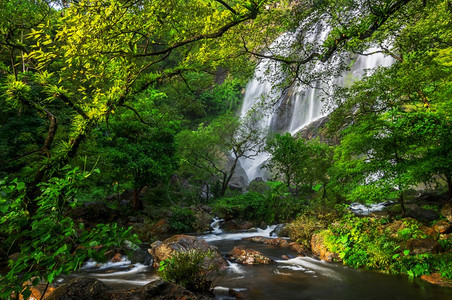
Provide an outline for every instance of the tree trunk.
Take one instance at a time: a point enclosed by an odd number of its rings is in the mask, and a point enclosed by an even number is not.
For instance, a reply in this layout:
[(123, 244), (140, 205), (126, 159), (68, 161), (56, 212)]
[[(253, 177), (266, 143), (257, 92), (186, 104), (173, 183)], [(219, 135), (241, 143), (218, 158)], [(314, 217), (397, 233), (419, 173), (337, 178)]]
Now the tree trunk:
[(139, 199), (139, 195), (143, 188), (141, 187), (139, 188), (134, 188), (133, 195), (133, 207), (135, 211), (138, 211), (143, 209), (143, 205), (140, 198)]
[(445, 175), (448, 187), (448, 201), (451, 201), (452, 199), (452, 180), (451, 176), (449, 176)]
[(405, 217), (406, 212), (405, 207), (405, 198), (404, 194), (405, 194), (403, 190), (400, 196), (400, 200), (399, 198), (400, 201), (402, 213), (402, 217)]
[(229, 183), (235, 171), (236, 166), (239, 158), (237, 154), (236, 156), (229, 172), (229, 175), (227, 175), (225, 174), (222, 186), (221, 195), (219, 196), (224, 196), (227, 189)]

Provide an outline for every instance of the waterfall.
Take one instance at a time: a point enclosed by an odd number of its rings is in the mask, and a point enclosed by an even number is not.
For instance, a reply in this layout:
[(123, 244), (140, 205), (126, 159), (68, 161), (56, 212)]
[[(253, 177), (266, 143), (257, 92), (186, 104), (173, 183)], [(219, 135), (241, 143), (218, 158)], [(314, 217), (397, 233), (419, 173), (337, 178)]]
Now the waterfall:
[[(280, 63), (267, 59), (263, 59), (256, 68), (253, 78), (247, 85), (240, 115), (241, 119), (256, 111), (264, 115), (260, 119), (260, 126), (271, 132), (289, 132), (293, 135), (309, 124), (327, 115), (329, 112), (323, 109), (322, 99), (328, 98), (328, 92), (332, 92), (334, 86), (343, 86), (361, 78), (366, 71), (374, 69), (380, 66), (387, 67), (393, 63), (393, 59), (378, 52), (376, 48), (370, 48), (367, 52), (354, 58), (354, 63), (349, 71), (341, 74), (329, 75), (313, 80), (309, 86), (302, 84), (293, 84), (287, 90), (282, 92), (272, 87), (283, 81), (277, 76), (282, 73)], [(245, 171), (250, 181), (258, 177), (268, 179), (270, 174), (266, 170), (261, 168), (270, 157), (269, 153), (263, 152), (252, 159), (241, 159), (240, 164)], [(320, 45), (325, 39), (330, 29), (321, 22), (311, 30), (305, 33), (304, 42), (316, 46)], [(296, 41), (300, 31), (284, 34), (274, 42), (270, 48), (277, 48), (284, 44), (283, 51), (288, 51), (287, 44)], [(334, 70), (340, 62), (339, 58), (332, 58), (327, 64), (315, 62), (310, 70), (315, 74), (320, 74), (329, 69)]]

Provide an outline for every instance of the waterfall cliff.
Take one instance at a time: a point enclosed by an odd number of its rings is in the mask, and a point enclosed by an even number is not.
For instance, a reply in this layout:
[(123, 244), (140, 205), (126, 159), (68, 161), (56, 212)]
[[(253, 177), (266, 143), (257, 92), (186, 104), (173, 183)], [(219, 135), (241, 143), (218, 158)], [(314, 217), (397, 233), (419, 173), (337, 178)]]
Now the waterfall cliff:
[[(378, 52), (375, 47), (367, 51), (368, 55), (355, 56), (350, 62), (351, 66), (348, 71), (336, 73), (328, 70), (336, 70), (341, 62), (339, 58), (333, 58), (325, 63), (315, 62), (310, 68), (312, 73), (311, 80), (307, 83), (294, 82), (287, 89), (275, 88), (282, 82), (281, 73), (281, 63), (267, 59), (263, 59), (256, 68), (253, 78), (247, 86), (241, 111), (242, 119), (256, 110), (264, 116), (260, 120), (262, 127), (267, 129), (269, 133), (275, 132), (295, 134), (306, 126), (322, 117), (326, 116), (330, 112), (322, 105), (329, 100), (332, 91), (335, 86), (343, 86), (357, 80), (368, 70), (381, 66), (389, 66), (393, 63), (393, 59)], [(269, 174), (261, 168), (269, 157), (268, 153), (263, 152), (252, 159), (242, 159), (240, 162), (250, 181), (258, 177), (268, 178)], [(320, 44), (326, 37), (329, 29), (320, 24), (304, 35), (304, 42), (315, 46)], [(287, 45), (296, 41), (301, 32), (285, 33), (273, 43), (274, 48), (281, 48), (281, 44), (286, 44), (282, 51), (287, 51)]]

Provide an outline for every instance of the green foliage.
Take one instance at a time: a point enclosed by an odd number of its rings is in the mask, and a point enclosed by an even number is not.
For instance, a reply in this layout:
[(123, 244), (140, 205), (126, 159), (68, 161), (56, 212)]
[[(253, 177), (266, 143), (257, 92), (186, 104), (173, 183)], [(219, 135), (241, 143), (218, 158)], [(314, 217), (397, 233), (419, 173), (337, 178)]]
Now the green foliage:
[(419, 239), (427, 237), (419, 229), (419, 223), (409, 220), (404, 221), (401, 227), (398, 229), (397, 234), (393, 234), (390, 225), (387, 229), (387, 221), (383, 219), (381, 220), (372, 220), (366, 217), (361, 218), (351, 215), (345, 215), (338, 224), (331, 225), (327, 231), (323, 231), (326, 238), (327, 246), (332, 252), (337, 252), (345, 264), (357, 268), (364, 268), (374, 270), (388, 271), (392, 273), (401, 273), (416, 277), (425, 274), (440, 272), (444, 278), (451, 278), (450, 267), (452, 263), (452, 255), (449, 253), (433, 254), (420, 254), (414, 255), (407, 249), (403, 248), (403, 241), (410, 239)]
[(218, 270), (216, 268), (210, 261), (214, 257), (214, 253), (210, 251), (206, 252), (202, 252), (194, 250), (175, 252), (170, 259), (167, 259), (160, 262), (160, 266), (158, 270), (159, 275), (166, 281), (175, 283), (183, 286), (192, 291), (201, 292), (209, 291), (211, 287), (213, 277)]
[(276, 134), (274, 138), (267, 140), (266, 151), (272, 155), (269, 162), (266, 167), (275, 173), (276, 177), (282, 177), (287, 186), (303, 187), (307, 187), (309, 191), (319, 191), (320, 187), (324, 185), (327, 181), (326, 172), (330, 165), (332, 160), (330, 147), (323, 143), (317, 140), (311, 140), (307, 141), (301, 138), (292, 137), (289, 133), (282, 135)]
[(313, 234), (321, 230), (325, 229), (340, 216), (344, 213), (344, 208), (340, 206), (336, 205), (334, 210), (331, 210), (331, 205), (327, 206), (324, 206), (318, 203), (312, 203), (308, 206), (305, 206), (293, 221), (286, 226), (288, 234), (291, 239), (297, 242), (305, 245), (309, 248), (311, 243), (311, 239)]
[(240, 218), (256, 222), (265, 222), (270, 224), (278, 222), (283, 222), (295, 217), (296, 213), (302, 208), (304, 202), (297, 198), (293, 197), (288, 191), (286, 186), (280, 182), (268, 182), (266, 183), (270, 188), (265, 193), (255, 192), (252, 191), (234, 196), (221, 198), (215, 201), (213, 205), (213, 212), (220, 216), (228, 218)]
[(256, 118), (251, 118), (239, 119), (230, 115), (226, 115), (219, 118), (207, 125), (201, 123), (197, 131), (186, 130), (179, 133), (177, 137), (177, 141), (179, 146), (178, 151), (181, 166), (180, 173), (192, 177), (196, 181), (201, 182), (201, 186), (214, 186), (218, 183), (220, 187), (218, 192), (219, 196), (224, 196), (238, 163), (239, 158), (256, 156), (255, 153), (260, 151), (262, 141), (264, 137), (264, 133)]
[(183, 232), (193, 232), (196, 219), (193, 211), (186, 207), (175, 206), (171, 208), (170, 216), (168, 220), (171, 231), (178, 233)]
[[(448, 1), (433, 1), (421, 8), (418, 4), (412, 3), (406, 7), (405, 14), (391, 19), (383, 30), (375, 35), (375, 40), (382, 41), (392, 36), (395, 40), (392, 49), (383, 51), (397, 59), (391, 67), (378, 69), (347, 89), (341, 90), (336, 94), (339, 104), (332, 116), (331, 129), (336, 131), (347, 126), (341, 133), (342, 137), (340, 146), (336, 148), (334, 167), (331, 171), (331, 186), (344, 194), (351, 201), (365, 201), (376, 202), (391, 199), (400, 199), (403, 208), (404, 191), (421, 182), (437, 181), (441, 176), (452, 188), (451, 179), (451, 117), (450, 102), (452, 73), (444, 54), (449, 52), (451, 39), (451, 21)], [(413, 16), (414, 23), (407, 20), (406, 15)]]
[(35, 214), (30, 215), (26, 208), (27, 200), (25, 194), (26, 185), (16, 179), (11, 181), (1, 180), (0, 209), (2, 216), (0, 223), (0, 231), (5, 239), (1, 246), (1, 252), (9, 256), (16, 251), (20, 253), (16, 261), (9, 261), (10, 271), (0, 278), (0, 289), (2, 298), (6, 298), (12, 293), (21, 293), (24, 288), (22, 284), (31, 278), (35, 277), (52, 283), (55, 277), (61, 274), (67, 274), (78, 269), (87, 258), (94, 258), (98, 260), (105, 260), (104, 253), (111, 247), (117, 247), (122, 245), (126, 239), (132, 239), (132, 243), (136, 241), (135, 237), (129, 234), (130, 228), (125, 230), (114, 224), (107, 225), (99, 224), (87, 231), (82, 224), (76, 224), (71, 218), (64, 216), (65, 210), (77, 206), (76, 194), (79, 184), (92, 173), (76, 169), (67, 170), (64, 177), (53, 177), (47, 182), (40, 185), (41, 194), (35, 200), (38, 207)]

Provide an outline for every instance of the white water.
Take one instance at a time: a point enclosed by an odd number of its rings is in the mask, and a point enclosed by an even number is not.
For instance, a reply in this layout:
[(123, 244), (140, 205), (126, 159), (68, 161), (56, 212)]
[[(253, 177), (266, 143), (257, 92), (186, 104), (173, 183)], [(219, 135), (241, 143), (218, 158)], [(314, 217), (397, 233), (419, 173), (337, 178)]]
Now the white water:
[(143, 286), (160, 278), (155, 274), (150, 274), (151, 267), (140, 263), (134, 264), (124, 256), (123, 259), (119, 262), (98, 263), (92, 260), (87, 261), (81, 268), (82, 273), (87, 276), (96, 278), (108, 284), (113, 284), (116, 286), (126, 287)]
[[(322, 117), (326, 116), (330, 112), (323, 109), (322, 100), (331, 100), (331, 94), (335, 86), (342, 86), (349, 85), (363, 76), (367, 70), (371, 70), (380, 66), (385, 67), (389, 66), (393, 63), (393, 59), (380, 53), (369, 55), (361, 55), (356, 57), (354, 63), (349, 72), (339, 76), (329, 75), (320, 79), (315, 79), (308, 85), (296, 83), (283, 93), (274, 88), (282, 79), (277, 77), (282, 75), (280, 63), (266, 59), (262, 60), (256, 69), (252, 80), (248, 83), (240, 116), (244, 118), (248, 115), (258, 112), (264, 116), (260, 119), (260, 126), (270, 132), (289, 132), (293, 135), (306, 126)], [(258, 177), (268, 178), (269, 176), (262, 167), (269, 158), (269, 153), (262, 152), (252, 159), (241, 159), (240, 162), (250, 181)], [(305, 43), (317, 47), (324, 41), (330, 29), (320, 22), (313, 30), (307, 32), (304, 39)], [(311, 68), (312, 74), (318, 74), (337, 67), (340, 62), (339, 58), (332, 57), (328, 63), (316, 62)], [(295, 41), (300, 32), (286, 33), (275, 41), (270, 48), (281, 47), (282, 43), (287, 45)], [(365, 54), (377, 52), (378, 48), (372, 47)]]
[(374, 204), (368, 204), (368, 205), (355, 202), (355, 203), (350, 204), (350, 211), (356, 214), (363, 215), (367, 215), (373, 212), (382, 211), (384, 208), (392, 203), (391, 201), (387, 201), (387, 202), (378, 203)]
[(244, 238), (256, 236), (261, 236), (275, 238), (277, 237), (271, 237), (271, 232), (275, 229), (277, 225), (266, 226), (268, 227), (264, 229), (257, 228), (256, 230), (241, 232), (224, 232), (219, 228), (220, 223), (216, 220), (212, 223), (219, 227), (215, 227), (211, 225), (214, 229), (211, 233), (200, 236), (203, 239), (208, 242), (226, 240), (240, 240)]

